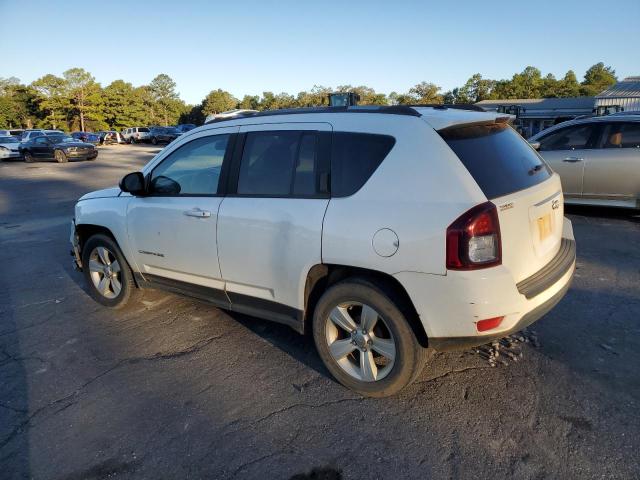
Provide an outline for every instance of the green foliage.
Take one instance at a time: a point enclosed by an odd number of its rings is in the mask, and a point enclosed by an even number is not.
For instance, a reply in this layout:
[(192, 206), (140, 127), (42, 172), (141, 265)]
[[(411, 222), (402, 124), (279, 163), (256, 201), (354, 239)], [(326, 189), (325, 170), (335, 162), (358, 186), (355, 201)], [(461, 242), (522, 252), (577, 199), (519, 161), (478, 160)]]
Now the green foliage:
[(220, 89), (212, 90), (199, 105), (185, 105), (176, 91), (176, 84), (167, 74), (159, 74), (147, 85), (135, 87), (123, 80), (116, 80), (102, 89), (91, 74), (80, 68), (72, 68), (63, 73), (63, 78), (51, 74), (43, 76), (27, 86), (14, 77), (0, 79), (0, 128), (31, 128), (35, 126), (74, 130), (78, 129), (95, 130), (109, 127), (115, 129), (139, 125), (170, 125), (176, 123), (203, 123), (206, 115), (238, 108), (260, 110), (328, 105), (328, 96), (332, 91), (358, 93), (361, 105), (402, 105), (426, 103), (473, 103), (487, 99), (507, 99), (553, 97), (595, 96), (616, 82), (615, 70), (599, 62), (585, 72), (583, 83), (579, 83), (574, 72), (570, 69), (561, 80), (550, 74), (543, 76), (539, 69), (529, 66), (509, 79), (494, 80), (483, 78), (480, 73), (473, 74), (463, 85), (442, 94), (440, 86), (427, 82), (422, 82), (401, 93), (395, 92), (386, 95), (366, 86), (339, 85), (335, 90), (328, 87), (315, 85), (310, 91), (302, 91), (295, 95), (265, 91), (262, 96), (246, 95), (239, 101), (230, 93)]
[(238, 104), (238, 100), (230, 93), (221, 89), (217, 89), (210, 92), (204, 100), (202, 106), (202, 112), (205, 116), (220, 113), (234, 109)]
[(71, 109), (71, 102), (69, 96), (64, 93), (67, 86), (66, 80), (51, 74), (48, 74), (34, 81), (31, 85), (37, 96), (36, 103), (44, 116), (45, 117), (36, 123), (40, 128), (50, 128), (57, 129), (63, 126), (66, 120), (66, 113)]
[(617, 79), (615, 74), (615, 70), (610, 67), (605, 67), (604, 63), (599, 62), (588, 69), (585, 74), (580, 91), (581, 95), (590, 96), (594, 96), (616, 83)]
[(180, 99), (175, 89), (177, 84), (166, 74), (160, 74), (151, 81), (148, 87), (148, 92), (150, 96), (149, 103), (152, 103), (150, 110), (154, 118), (159, 119), (161, 123), (165, 126), (175, 123), (182, 113), (184, 113), (186, 106)]
[(260, 97), (258, 96), (245, 95), (238, 105), (238, 108), (242, 109), (246, 109), (257, 110), (259, 106), (260, 102)]
[(433, 83), (425, 82), (424, 81), (409, 89), (409, 95), (413, 97), (414, 101), (411, 103), (422, 104), (439, 104), (443, 103), (443, 96), (438, 92), (442, 89)]
[(134, 88), (131, 84), (121, 80), (116, 80), (103, 89), (103, 113), (105, 122), (113, 129), (120, 129), (135, 125), (142, 125), (150, 123), (147, 117), (143, 93), (142, 90)]

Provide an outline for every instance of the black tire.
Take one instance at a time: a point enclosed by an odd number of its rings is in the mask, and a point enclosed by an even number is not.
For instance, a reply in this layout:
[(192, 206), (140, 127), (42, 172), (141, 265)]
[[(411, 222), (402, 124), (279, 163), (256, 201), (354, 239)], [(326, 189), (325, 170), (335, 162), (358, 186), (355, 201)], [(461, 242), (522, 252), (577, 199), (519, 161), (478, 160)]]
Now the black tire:
[[(128, 264), (116, 242), (109, 236), (102, 234), (95, 234), (88, 239), (83, 246), (82, 255), (83, 274), (90, 294), (95, 301), (105, 306), (117, 309), (124, 307), (130, 300), (139, 295), (139, 291), (135, 284), (132, 272)], [(95, 285), (90, 267), (90, 261), (95, 249), (100, 247), (105, 248), (118, 263), (120, 267), (119, 282), (121, 286), (119, 293), (113, 298), (109, 298), (99, 291)], [(115, 289), (111, 286), (112, 291), (109, 293), (114, 293)]]
[(68, 159), (65, 153), (61, 150), (55, 150), (54, 153), (55, 160), (59, 163), (67, 163), (68, 161)]
[[(383, 397), (393, 395), (415, 380), (422, 370), (431, 351), (421, 346), (399, 307), (391, 300), (392, 296), (385, 293), (383, 289), (365, 279), (351, 278), (336, 284), (328, 289), (319, 300), (313, 315), (313, 333), (315, 345), (324, 364), (338, 382), (361, 395), (371, 397)], [(330, 353), (327, 337), (327, 319), (334, 308), (349, 301), (368, 305), (374, 309), (390, 333), (395, 345), (395, 357), (390, 371), (381, 380), (369, 381), (359, 380), (345, 371)]]
[(154, 146), (157, 145), (158, 142), (156, 138), (154, 136), (151, 141), (151, 142)]
[(23, 155), (26, 163), (33, 163), (35, 160), (32, 154), (28, 151), (24, 151)]
[(136, 140), (132, 137), (130, 137), (130, 144), (135, 144), (136, 142)]

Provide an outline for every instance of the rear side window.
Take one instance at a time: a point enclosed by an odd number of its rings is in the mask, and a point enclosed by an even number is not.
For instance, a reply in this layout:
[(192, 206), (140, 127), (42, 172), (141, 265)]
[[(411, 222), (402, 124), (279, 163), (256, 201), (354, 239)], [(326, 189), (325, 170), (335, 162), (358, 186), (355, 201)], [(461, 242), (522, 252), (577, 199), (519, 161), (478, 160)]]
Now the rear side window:
[(488, 199), (496, 198), (514, 192), (531, 187), (544, 181), (550, 177), (551, 172), (545, 163), (518, 133), (506, 124), (487, 124), (445, 129), (439, 132), (449, 146), (453, 150), (475, 180)]
[(318, 186), (319, 158), (319, 139), (318, 132), (312, 131), (301, 131), (285, 130), (283, 131), (271, 131), (251, 132), (247, 133), (240, 164), (237, 191), (241, 195), (268, 196), (285, 197), (292, 196), (305, 197), (314, 196), (319, 192)]
[(392, 136), (360, 133), (335, 132), (333, 135), (331, 159), (331, 191), (333, 197), (344, 197), (352, 195), (360, 189), (367, 181), (386, 157), (395, 144), (395, 140)]
[(601, 148), (613, 149), (626, 148), (640, 148), (640, 122), (633, 123), (633, 122), (626, 123), (620, 122), (606, 124), (600, 143)]

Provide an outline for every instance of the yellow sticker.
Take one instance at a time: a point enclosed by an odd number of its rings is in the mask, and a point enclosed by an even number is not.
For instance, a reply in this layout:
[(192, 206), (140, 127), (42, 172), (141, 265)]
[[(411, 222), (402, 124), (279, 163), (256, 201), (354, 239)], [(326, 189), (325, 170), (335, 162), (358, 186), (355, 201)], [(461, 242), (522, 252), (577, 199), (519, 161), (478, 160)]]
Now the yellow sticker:
[(548, 237), (549, 237), (552, 231), (551, 215), (547, 214), (542, 217), (538, 218), (537, 222), (538, 224), (539, 235), (540, 241), (544, 241)]

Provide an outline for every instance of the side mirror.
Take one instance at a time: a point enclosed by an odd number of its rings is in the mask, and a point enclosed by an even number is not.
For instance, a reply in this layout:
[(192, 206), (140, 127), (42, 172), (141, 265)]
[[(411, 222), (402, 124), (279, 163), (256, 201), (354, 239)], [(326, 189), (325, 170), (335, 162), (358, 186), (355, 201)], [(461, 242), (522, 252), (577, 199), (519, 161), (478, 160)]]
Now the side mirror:
[(150, 185), (150, 190), (153, 194), (168, 195), (178, 195), (181, 190), (180, 184), (172, 179), (161, 175), (154, 178)]
[(533, 149), (538, 150), (539, 150), (541, 145), (540, 142), (529, 142), (530, 145)]
[(124, 176), (120, 182), (119, 186), (122, 191), (130, 193), (136, 196), (143, 195), (145, 192), (145, 180), (143, 174), (140, 172), (134, 172), (128, 174)]

